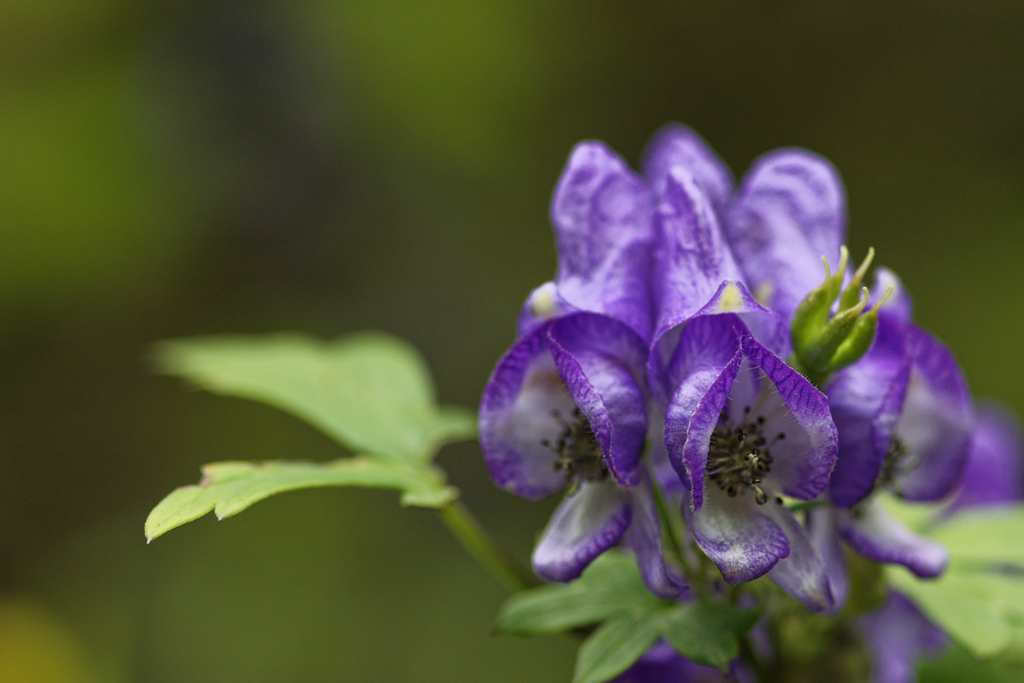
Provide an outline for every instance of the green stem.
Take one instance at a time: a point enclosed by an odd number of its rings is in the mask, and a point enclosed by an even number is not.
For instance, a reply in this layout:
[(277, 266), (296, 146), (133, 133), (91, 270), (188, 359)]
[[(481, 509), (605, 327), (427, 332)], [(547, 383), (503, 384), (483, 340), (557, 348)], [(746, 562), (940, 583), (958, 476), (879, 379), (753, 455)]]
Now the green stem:
[(513, 557), (496, 543), (486, 532), (469, 510), (460, 501), (454, 501), (436, 510), (439, 517), (472, 557), (476, 560), (510, 591), (515, 592), (540, 585), (540, 581), (527, 570)]

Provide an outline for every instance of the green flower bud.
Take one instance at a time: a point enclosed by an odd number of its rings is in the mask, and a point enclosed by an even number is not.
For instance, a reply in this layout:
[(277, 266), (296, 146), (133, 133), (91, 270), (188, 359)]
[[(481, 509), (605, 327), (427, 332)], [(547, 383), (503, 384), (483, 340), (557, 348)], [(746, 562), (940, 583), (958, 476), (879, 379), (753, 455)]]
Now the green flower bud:
[(822, 257), (826, 272), (824, 282), (808, 294), (796, 307), (790, 326), (791, 342), (795, 355), (802, 359), (804, 353), (818, 338), (828, 323), (829, 313), (841, 286), (849, 253), (844, 245), (841, 249), (841, 257), (838, 271), (833, 277), (826, 257)]
[[(855, 306), (837, 314), (827, 323), (814, 340), (803, 352), (798, 354), (802, 367), (809, 373), (813, 375), (825, 374), (829, 371), (832, 359), (840, 347), (853, 331), (868, 301), (868, 290), (863, 287), (861, 299)], [(873, 328), (870, 336), (873, 340)]]
[(892, 293), (894, 288), (889, 287), (883, 297), (872, 309), (856, 320), (853, 329), (836, 350), (828, 366), (828, 372), (835, 372), (860, 360), (870, 347), (874, 339), (877, 328), (878, 311)]
[(860, 299), (860, 295), (863, 279), (867, 271), (870, 266), (875, 254), (873, 247), (868, 250), (867, 255), (862, 263), (855, 272), (847, 286), (843, 291), (840, 299), (839, 310), (844, 311), (856, 305)]

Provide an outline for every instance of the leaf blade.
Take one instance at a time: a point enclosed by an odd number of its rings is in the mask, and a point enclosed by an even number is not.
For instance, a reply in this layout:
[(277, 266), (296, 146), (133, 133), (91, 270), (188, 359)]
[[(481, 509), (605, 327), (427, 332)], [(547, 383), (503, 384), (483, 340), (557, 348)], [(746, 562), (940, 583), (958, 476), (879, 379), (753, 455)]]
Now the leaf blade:
[(739, 638), (751, 628), (760, 616), (760, 609), (743, 609), (724, 604), (705, 601), (683, 604), (670, 612), (663, 621), (662, 637), (679, 653), (696, 663), (714, 667), (724, 672), (728, 669), (729, 663), (739, 655)]
[(521, 592), (513, 596), (502, 605), (497, 618), (495, 629), (505, 634), (525, 636), (553, 633), (594, 624), (618, 616), (643, 614), (662, 607), (664, 603), (652, 594), (643, 583), (633, 558), (624, 553), (607, 552), (596, 559), (580, 578), (570, 583), (547, 585)]
[(167, 496), (152, 510), (145, 523), (145, 534), (149, 541), (177, 527), (199, 518), (213, 510), (220, 520), (237, 514), (255, 503), (272, 495), (298, 489), (328, 486), (353, 486), (397, 489), (403, 491), (403, 503), (429, 507), (439, 507), (453, 500), (457, 494), (455, 490), (446, 486), (440, 476), (430, 470), (357, 456), (324, 463), (292, 461), (259, 463), (239, 462), (212, 463), (203, 467), (203, 478), (199, 484), (178, 488)]
[(578, 652), (573, 683), (603, 683), (615, 677), (630, 667), (655, 644), (660, 635), (662, 614), (658, 613), (648, 613), (641, 615), (629, 615), (606, 622), (585, 640)]
[(414, 348), (402, 340), (382, 334), (365, 333), (327, 342), (298, 334), (198, 337), (162, 342), (156, 349), (155, 360), (159, 372), (182, 377), (208, 391), (262, 402), (299, 417), (356, 452), (411, 463), (426, 462), (441, 444), (473, 437), (476, 419), (464, 408), (435, 406), (433, 388), (426, 366)]

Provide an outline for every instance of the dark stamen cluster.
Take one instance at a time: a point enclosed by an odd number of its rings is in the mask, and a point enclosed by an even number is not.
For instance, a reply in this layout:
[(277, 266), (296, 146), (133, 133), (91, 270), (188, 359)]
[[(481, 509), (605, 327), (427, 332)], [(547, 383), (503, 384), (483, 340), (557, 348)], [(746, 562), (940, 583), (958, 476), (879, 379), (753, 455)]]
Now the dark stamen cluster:
[(876, 482), (876, 486), (884, 486), (894, 490), (897, 485), (897, 479), (909, 473), (918, 466), (917, 459), (902, 442), (898, 437), (894, 436), (887, 451)]
[(589, 422), (577, 406), (569, 419), (565, 419), (559, 410), (552, 411), (552, 416), (562, 424), (563, 430), (554, 445), (546, 439), (540, 442), (559, 456), (553, 462), (553, 466), (556, 471), (565, 470), (570, 479), (590, 481), (599, 481), (608, 477), (608, 469), (602, 452)]
[(769, 472), (773, 459), (768, 449), (786, 436), (782, 432), (769, 441), (764, 435), (765, 420), (762, 415), (750, 420), (751, 409), (747, 406), (744, 410), (742, 423), (734, 427), (727, 413), (723, 412), (711, 438), (706, 471), (710, 479), (732, 498), (749, 489), (754, 491), (755, 499), (758, 504), (765, 504), (770, 497), (761, 487), (762, 477)]

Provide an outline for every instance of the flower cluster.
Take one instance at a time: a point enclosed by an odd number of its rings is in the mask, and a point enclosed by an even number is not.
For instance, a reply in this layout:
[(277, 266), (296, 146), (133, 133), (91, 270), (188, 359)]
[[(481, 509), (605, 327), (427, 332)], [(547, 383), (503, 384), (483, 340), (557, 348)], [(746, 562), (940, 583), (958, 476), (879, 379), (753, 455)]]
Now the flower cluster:
[[(871, 289), (863, 285), (874, 252), (855, 270), (847, 268), (845, 195), (839, 176), (826, 160), (802, 149), (776, 149), (756, 161), (737, 187), (729, 170), (700, 137), (686, 127), (671, 126), (654, 137), (639, 175), (602, 143), (584, 142), (573, 151), (554, 193), (551, 211), (559, 258), (556, 278), (531, 293), (518, 319), (519, 339), (499, 362), (485, 390), (479, 416), (481, 447), (496, 484), (518, 495), (535, 499), (568, 489), (533, 553), (534, 571), (547, 581), (571, 581), (602, 552), (617, 545), (633, 550), (647, 587), (663, 598), (689, 599), (697, 581), (720, 593), (764, 575), (810, 610), (835, 614), (847, 600), (850, 582), (845, 558), (851, 551), (876, 563), (900, 563), (922, 578), (940, 575), (948, 561), (944, 548), (915, 535), (880, 506), (876, 492), (886, 490), (908, 501), (937, 501), (958, 492), (957, 506), (1020, 498), (1019, 483), (1005, 491), (989, 484), (1009, 466), (1006, 426), (988, 410), (978, 420), (962, 372), (947, 347), (913, 323), (911, 301), (895, 273), (877, 267)], [(907, 680), (892, 672), (938, 641), (932, 626), (899, 629), (899, 618), (924, 620), (903, 597), (893, 593), (879, 611), (858, 623), (875, 655), (877, 680)], [(636, 666), (669, 667), (675, 658), (658, 651)], [(888, 632), (895, 628), (912, 642), (893, 654)]]

